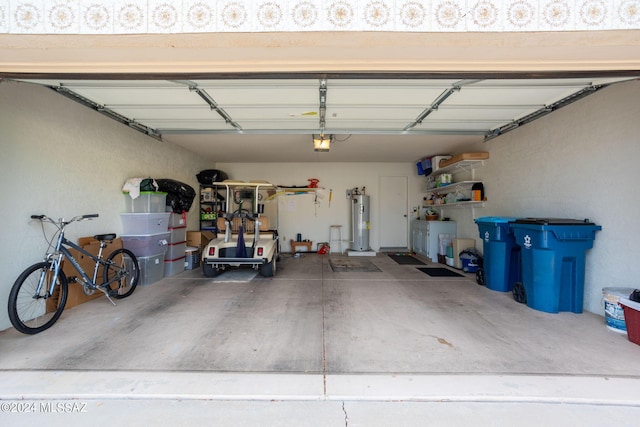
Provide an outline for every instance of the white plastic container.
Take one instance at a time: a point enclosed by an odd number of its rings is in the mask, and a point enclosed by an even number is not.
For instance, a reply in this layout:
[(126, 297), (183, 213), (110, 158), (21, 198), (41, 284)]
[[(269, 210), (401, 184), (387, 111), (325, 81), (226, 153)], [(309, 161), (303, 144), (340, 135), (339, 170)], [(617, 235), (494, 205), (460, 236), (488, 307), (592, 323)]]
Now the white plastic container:
[(186, 214), (175, 213), (171, 213), (169, 223), (169, 227), (171, 228), (186, 227)]
[(163, 213), (124, 213), (120, 214), (123, 225), (123, 235), (147, 235), (167, 232), (170, 213), (168, 211)]
[(158, 213), (165, 212), (166, 208), (166, 200), (167, 192), (140, 192), (139, 196), (133, 199), (128, 192), (124, 192), (126, 211), (130, 213)]
[(186, 242), (181, 242), (177, 243), (170, 243), (167, 248), (167, 251), (165, 255), (165, 259), (171, 260), (179, 258), (185, 256)]
[(186, 227), (177, 227), (175, 228), (169, 227), (168, 231), (170, 232), (170, 243), (178, 243), (185, 242), (186, 240)]
[(165, 254), (167, 250), (169, 242), (170, 233), (166, 232), (167, 233), (162, 233), (146, 235), (120, 235), (123, 243), (123, 247), (132, 251), (136, 257), (143, 257), (160, 254), (160, 253)]
[(151, 256), (138, 258), (138, 261), (140, 269), (140, 285), (149, 285), (158, 281), (164, 277), (164, 254), (159, 254)]

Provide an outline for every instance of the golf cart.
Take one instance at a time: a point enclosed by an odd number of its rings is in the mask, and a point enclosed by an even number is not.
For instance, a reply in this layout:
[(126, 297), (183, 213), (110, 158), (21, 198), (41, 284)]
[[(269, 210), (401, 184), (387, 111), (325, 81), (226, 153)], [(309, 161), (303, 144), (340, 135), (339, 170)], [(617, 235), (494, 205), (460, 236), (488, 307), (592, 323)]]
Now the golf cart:
[(275, 276), (277, 259), (279, 255), (279, 240), (277, 229), (270, 228), (269, 218), (263, 214), (264, 204), (260, 203), (265, 197), (275, 195), (277, 187), (266, 182), (246, 182), (227, 180), (211, 184), (223, 201), (222, 208), (218, 215), (217, 224), (217, 237), (210, 241), (204, 249), (202, 255), (202, 262), (203, 274), (207, 277), (214, 277), (233, 267), (249, 266), (255, 270), (259, 270), (261, 276), (270, 277)]

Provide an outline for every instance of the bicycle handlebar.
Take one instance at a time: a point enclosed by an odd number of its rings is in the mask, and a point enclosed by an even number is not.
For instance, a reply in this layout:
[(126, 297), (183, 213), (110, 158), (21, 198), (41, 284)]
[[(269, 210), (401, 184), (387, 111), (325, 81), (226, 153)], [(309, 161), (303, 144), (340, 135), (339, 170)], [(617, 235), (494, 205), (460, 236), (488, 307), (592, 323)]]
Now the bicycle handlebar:
[(68, 224), (75, 221), (79, 221), (87, 219), (91, 219), (99, 217), (99, 214), (87, 214), (73, 217), (70, 221), (65, 221), (61, 219), (57, 222), (51, 218), (42, 214), (37, 215), (30, 215), (31, 219), (36, 219), (42, 221), (47, 221), (55, 224), (59, 223), (63, 223)]

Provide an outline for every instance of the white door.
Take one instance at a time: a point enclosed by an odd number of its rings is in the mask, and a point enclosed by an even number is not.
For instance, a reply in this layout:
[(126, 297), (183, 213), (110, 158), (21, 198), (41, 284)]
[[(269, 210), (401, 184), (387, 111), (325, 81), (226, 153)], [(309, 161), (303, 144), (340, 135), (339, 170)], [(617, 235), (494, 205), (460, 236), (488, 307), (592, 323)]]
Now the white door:
[(408, 248), (408, 178), (405, 176), (395, 176), (393, 177), (380, 177), (380, 224), (375, 225), (380, 232), (380, 248)]

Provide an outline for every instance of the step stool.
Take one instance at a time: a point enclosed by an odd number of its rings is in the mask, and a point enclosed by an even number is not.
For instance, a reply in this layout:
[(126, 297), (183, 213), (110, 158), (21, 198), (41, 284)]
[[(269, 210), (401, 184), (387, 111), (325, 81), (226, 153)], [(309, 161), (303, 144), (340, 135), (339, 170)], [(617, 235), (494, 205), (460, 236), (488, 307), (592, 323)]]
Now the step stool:
[(343, 254), (343, 249), (342, 244), (343, 246), (342, 233), (342, 225), (330, 225), (330, 240), (329, 244), (330, 248), (330, 252), (328, 253), (333, 253), (334, 249), (334, 241), (340, 245), (340, 253)]

